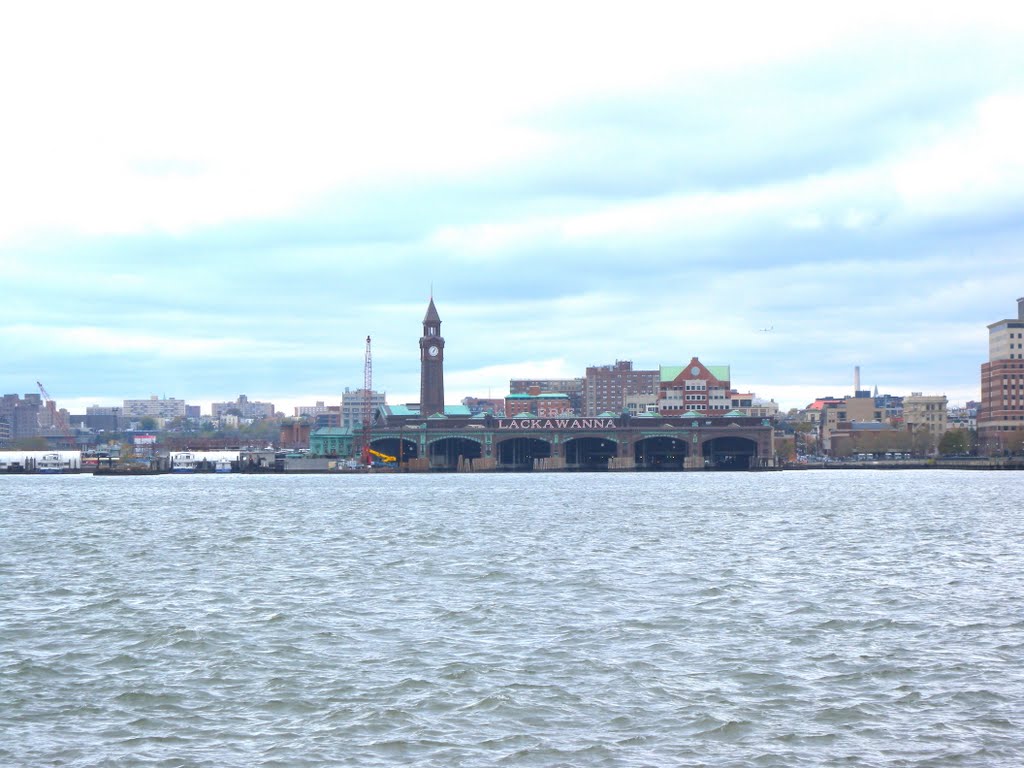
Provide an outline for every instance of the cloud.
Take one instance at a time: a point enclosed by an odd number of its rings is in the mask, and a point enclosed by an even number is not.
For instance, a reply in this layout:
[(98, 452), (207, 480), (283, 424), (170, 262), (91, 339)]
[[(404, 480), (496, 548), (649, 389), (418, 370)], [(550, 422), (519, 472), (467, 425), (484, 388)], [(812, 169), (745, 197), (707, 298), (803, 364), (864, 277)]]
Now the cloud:
[(914, 3), (883, 9), (871, 5), (837, 9), (808, 4), (736, 11), (651, 3), (626, 11), (527, 3), (508, 15), (472, 3), (403, 7), (400, 25), (391, 9), (304, 2), (284, 13), (269, 7), (183, 4), (170, 15), (135, 4), (101, 4), (52, 11), (28, 5), (11, 11), (0, 34), (0, 66), (15, 74), (4, 88), (5, 123), (0, 142), (1, 355), (10, 391), (42, 375), (54, 391), (120, 398), (151, 390), (224, 397), (333, 392), (361, 383), (363, 339), (373, 336), (375, 381), (392, 393), (417, 391), (419, 323), (432, 285), (445, 323), (450, 399), (538, 369), (580, 376), (586, 366), (623, 358), (649, 368), (691, 358), (732, 365), (739, 387), (757, 381), (763, 397), (845, 379), (854, 363), (896, 387), (968, 391), (987, 352), (985, 325), (1008, 312), (1024, 281), (1020, 250), (1024, 196), (1022, 15)]

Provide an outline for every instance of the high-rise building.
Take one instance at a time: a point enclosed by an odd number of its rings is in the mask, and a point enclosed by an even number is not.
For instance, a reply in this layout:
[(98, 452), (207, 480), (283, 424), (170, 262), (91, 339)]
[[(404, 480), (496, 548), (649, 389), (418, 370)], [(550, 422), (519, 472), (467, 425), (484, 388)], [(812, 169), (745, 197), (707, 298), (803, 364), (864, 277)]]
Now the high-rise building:
[[(366, 401), (366, 389), (351, 390), (347, 387), (342, 396), (339, 424), (327, 424), (323, 426), (336, 426), (353, 430), (362, 425), (364, 408)], [(371, 390), (370, 395), (371, 414), (375, 413), (378, 408), (385, 405), (386, 399), (386, 393)]]
[(982, 452), (990, 454), (1002, 453), (1006, 449), (1009, 437), (1012, 433), (1024, 431), (1024, 298), (1018, 298), (1018, 318), (1001, 320), (989, 325), (989, 360), (981, 365), (981, 404), (977, 417), (979, 447)]
[(30, 393), (21, 398), (16, 394), (5, 394), (0, 401), (0, 417), (7, 425), (4, 431), (8, 436), (7, 440), (13, 440), (38, 436), (40, 432), (40, 413), (43, 407), (41, 396), (34, 393)]
[(584, 393), (583, 416), (596, 416), (606, 412), (621, 414), (626, 408), (626, 397), (632, 395), (658, 394), (659, 388), (659, 370), (634, 370), (632, 361), (617, 361), (613, 364), (587, 367), (584, 379)]

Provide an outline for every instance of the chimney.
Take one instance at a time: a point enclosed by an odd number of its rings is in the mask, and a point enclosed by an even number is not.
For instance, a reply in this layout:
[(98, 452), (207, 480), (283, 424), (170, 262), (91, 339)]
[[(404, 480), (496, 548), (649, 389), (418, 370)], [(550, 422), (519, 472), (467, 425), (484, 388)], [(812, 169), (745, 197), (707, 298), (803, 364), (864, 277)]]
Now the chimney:
[(858, 392), (860, 391), (860, 367), (855, 365), (854, 372), (854, 396), (856, 397)]

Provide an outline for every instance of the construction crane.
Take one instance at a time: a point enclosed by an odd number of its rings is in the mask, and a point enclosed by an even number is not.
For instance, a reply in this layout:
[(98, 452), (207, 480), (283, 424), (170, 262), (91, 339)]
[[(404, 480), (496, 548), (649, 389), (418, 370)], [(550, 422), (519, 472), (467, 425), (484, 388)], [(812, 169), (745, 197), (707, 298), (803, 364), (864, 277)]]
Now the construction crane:
[(44, 405), (49, 409), (52, 415), (53, 424), (62, 434), (69, 448), (75, 447), (75, 438), (63, 416), (56, 406), (56, 402), (47, 391), (41, 382), (37, 381), (37, 386), (44, 401)]
[(363, 391), (362, 414), (361, 454), (364, 465), (372, 463), (370, 441), (371, 443), (371, 423), (373, 415), (372, 400), (372, 367), (371, 338), (368, 334), (366, 341), (364, 364), (364, 386)]

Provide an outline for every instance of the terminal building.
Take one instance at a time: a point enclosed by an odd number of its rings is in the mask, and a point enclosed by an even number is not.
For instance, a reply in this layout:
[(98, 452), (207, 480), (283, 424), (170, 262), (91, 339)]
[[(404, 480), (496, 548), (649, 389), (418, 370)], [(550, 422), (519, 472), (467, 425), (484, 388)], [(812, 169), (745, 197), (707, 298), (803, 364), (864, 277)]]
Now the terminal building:
[[(431, 298), (419, 341), (421, 365), (420, 402), (409, 406), (377, 407), (369, 436), (370, 448), (395, 458), (400, 469), (416, 471), (671, 470), (742, 470), (775, 468), (772, 421), (729, 408), (727, 370), (707, 369), (694, 359), (688, 367), (659, 370), (651, 383), (642, 383), (653, 397), (661, 384), (662, 396), (679, 393), (679, 407), (666, 412), (623, 413), (621, 396), (616, 409), (594, 414), (574, 415), (565, 393), (532, 391), (508, 396), (504, 418), (483, 411), (474, 415), (466, 405), (444, 405), (444, 360), (446, 352), (439, 314)], [(622, 366), (618, 371), (621, 380), (631, 379), (631, 371)], [(700, 394), (700, 400), (687, 400), (685, 394)], [(614, 381), (614, 367), (608, 371)]]

